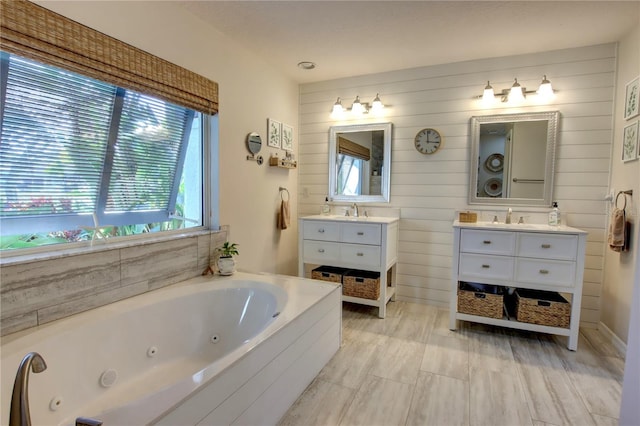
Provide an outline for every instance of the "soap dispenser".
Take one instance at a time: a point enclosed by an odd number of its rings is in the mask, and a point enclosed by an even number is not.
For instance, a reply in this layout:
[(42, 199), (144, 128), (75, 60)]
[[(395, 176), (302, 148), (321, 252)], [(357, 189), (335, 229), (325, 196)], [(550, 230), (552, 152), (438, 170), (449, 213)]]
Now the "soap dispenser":
[(322, 214), (325, 215), (329, 215), (331, 210), (331, 206), (330, 208), (328, 197), (325, 197), (325, 202), (322, 207)]
[(557, 202), (553, 202), (552, 207), (553, 207), (549, 214), (548, 224), (552, 226), (556, 226), (560, 225), (561, 220), (560, 219), (560, 213)]

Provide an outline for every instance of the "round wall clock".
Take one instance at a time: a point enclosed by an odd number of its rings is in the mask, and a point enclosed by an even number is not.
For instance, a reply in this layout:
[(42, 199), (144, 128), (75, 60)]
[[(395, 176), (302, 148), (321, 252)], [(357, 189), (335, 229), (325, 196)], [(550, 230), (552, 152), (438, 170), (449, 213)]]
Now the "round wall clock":
[(430, 128), (426, 128), (419, 131), (416, 135), (414, 141), (415, 147), (417, 151), (423, 154), (432, 154), (436, 152), (439, 148), (441, 144), (442, 139), (440, 134), (437, 130)]

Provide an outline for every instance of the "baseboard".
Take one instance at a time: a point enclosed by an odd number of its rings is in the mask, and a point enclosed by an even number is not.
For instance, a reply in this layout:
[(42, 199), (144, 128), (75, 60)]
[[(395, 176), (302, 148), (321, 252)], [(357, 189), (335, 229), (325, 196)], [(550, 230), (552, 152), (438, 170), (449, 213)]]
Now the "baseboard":
[(627, 350), (627, 345), (614, 333), (603, 323), (599, 321), (598, 329), (601, 333), (608, 341), (610, 343), (619, 351), (623, 354), (626, 354)]

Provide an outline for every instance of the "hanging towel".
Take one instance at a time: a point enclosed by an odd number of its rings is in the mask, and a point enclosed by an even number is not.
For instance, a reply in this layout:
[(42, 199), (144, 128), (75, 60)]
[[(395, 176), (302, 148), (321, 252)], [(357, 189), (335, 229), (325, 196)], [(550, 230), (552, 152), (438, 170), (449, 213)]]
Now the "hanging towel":
[(625, 245), (626, 239), (625, 232), (627, 227), (624, 209), (614, 208), (611, 215), (608, 239), (609, 246), (613, 251), (620, 252), (626, 249)]
[(290, 222), (290, 218), (289, 201), (282, 200), (279, 213), (278, 214), (278, 229), (284, 230), (288, 228)]

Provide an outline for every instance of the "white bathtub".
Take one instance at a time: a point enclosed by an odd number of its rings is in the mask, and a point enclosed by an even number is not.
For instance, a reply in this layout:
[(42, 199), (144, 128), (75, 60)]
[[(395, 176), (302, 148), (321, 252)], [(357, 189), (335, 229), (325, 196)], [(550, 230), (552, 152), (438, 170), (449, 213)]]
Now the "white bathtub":
[(101, 419), (106, 425), (180, 424), (275, 424), (337, 350), (340, 343), (340, 289), (333, 284), (292, 277), (237, 273), (231, 277), (202, 277), (86, 312), (33, 329), (2, 338), (1, 417), (2, 425), (8, 423), (11, 392), (17, 367), (25, 354), (31, 351), (39, 352), (49, 366), (43, 373), (30, 373), (29, 398), (33, 425), (69, 425), (79, 416)]

